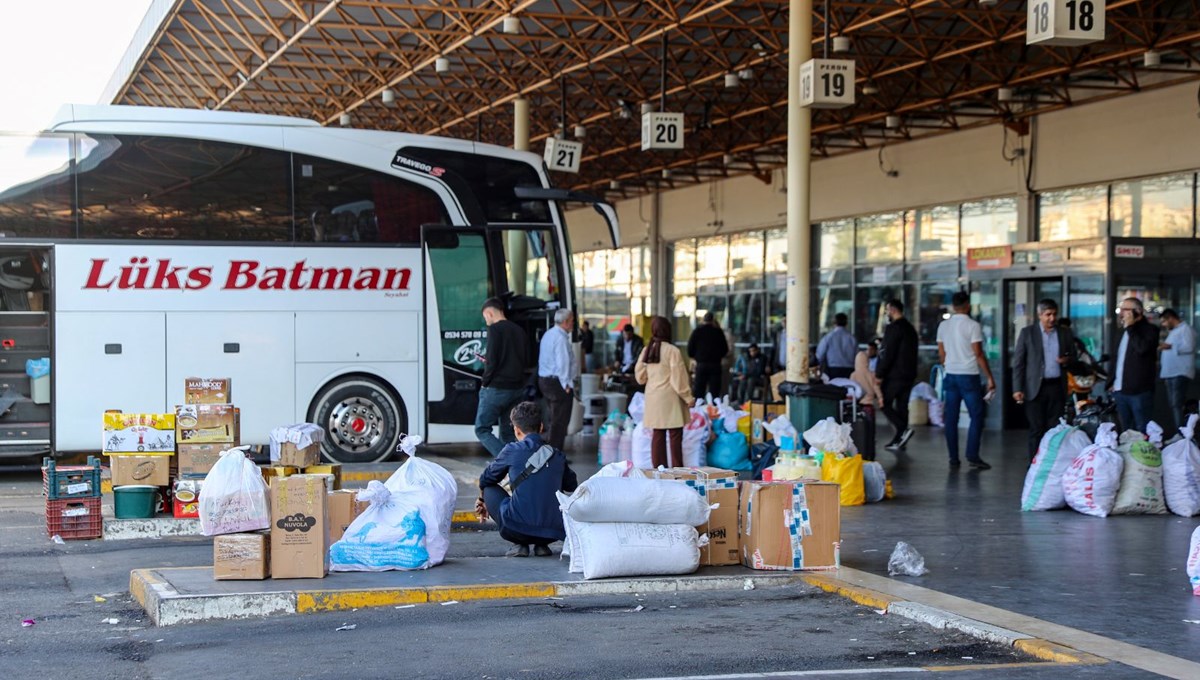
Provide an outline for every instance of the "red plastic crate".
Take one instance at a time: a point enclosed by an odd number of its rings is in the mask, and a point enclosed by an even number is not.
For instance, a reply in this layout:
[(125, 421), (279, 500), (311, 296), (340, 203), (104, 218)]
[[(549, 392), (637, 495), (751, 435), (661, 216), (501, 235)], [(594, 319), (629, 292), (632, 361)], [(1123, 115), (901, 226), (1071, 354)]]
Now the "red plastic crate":
[(103, 521), (101, 513), (101, 499), (97, 497), (53, 500), (46, 500), (46, 521), (48, 536), (58, 535), (63, 539), (90, 539), (101, 538), (103, 533)]

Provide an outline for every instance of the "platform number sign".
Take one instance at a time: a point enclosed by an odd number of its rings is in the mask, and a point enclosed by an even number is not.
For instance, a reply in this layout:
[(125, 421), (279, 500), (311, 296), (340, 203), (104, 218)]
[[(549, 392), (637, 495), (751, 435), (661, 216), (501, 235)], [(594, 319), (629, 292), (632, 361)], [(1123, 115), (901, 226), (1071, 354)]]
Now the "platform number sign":
[(642, 115), (641, 147), (642, 151), (656, 149), (684, 149), (684, 113), (649, 112)]
[(803, 64), (800, 69), (799, 98), (800, 106), (809, 108), (826, 109), (842, 108), (853, 105), (855, 101), (855, 64), (854, 60), (829, 59), (811, 59)]
[(573, 173), (579, 173), (583, 143), (550, 137), (547, 141), (544, 154), (544, 161), (549, 170)]
[(1106, 5), (1105, 0), (1030, 0), (1028, 4), (1026, 38), (1027, 44), (1062, 45), (1079, 45), (1101, 41), (1105, 38), (1105, 25)]

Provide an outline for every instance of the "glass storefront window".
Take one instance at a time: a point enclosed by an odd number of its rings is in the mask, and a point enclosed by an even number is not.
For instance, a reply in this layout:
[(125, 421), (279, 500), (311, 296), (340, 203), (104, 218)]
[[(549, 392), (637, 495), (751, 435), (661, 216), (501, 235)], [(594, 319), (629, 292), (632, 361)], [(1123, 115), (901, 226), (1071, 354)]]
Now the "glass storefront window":
[(696, 277), (699, 285), (707, 290), (726, 290), (728, 286), (729, 264), (729, 244), (728, 237), (719, 236), (703, 239), (698, 239), (696, 249)]
[(1110, 310), (1106, 309), (1104, 294), (1104, 277), (1100, 275), (1087, 275), (1085, 276), (1073, 276), (1068, 279), (1068, 289), (1067, 312), (1073, 334), (1079, 339), (1090, 354), (1096, 359), (1100, 359), (1104, 346), (1104, 334), (1106, 326), (1114, 317)]
[(910, 262), (957, 258), (959, 254), (959, 206), (940, 206), (907, 212), (905, 221), (906, 241), (906, 260)]
[(763, 288), (764, 256), (764, 233), (759, 231), (731, 235), (729, 250), (729, 272), (734, 290), (754, 290)]
[(683, 241), (679, 241), (673, 244), (673, 252), (674, 292), (678, 294), (691, 294), (695, 292), (696, 263), (696, 251), (695, 242), (690, 239)]
[(1193, 237), (1193, 195), (1195, 179), (1195, 174), (1184, 174), (1115, 183), (1112, 187), (1111, 220), (1110, 231), (1111, 236), (1136, 237)]
[[(766, 287), (770, 289), (783, 289), (786, 285), (786, 277), (788, 257), (787, 250), (787, 234), (786, 229), (774, 229), (767, 232), (766, 237)], [(820, 234), (820, 224), (813, 228)]]
[(902, 213), (892, 213), (861, 218), (857, 220), (856, 240), (856, 264), (901, 262), (904, 256), (903, 247), (904, 230)]
[(1107, 232), (1108, 216), (1108, 185), (1079, 187), (1058, 191), (1044, 192), (1038, 196), (1038, 209), (1039, 239), (1043, 241), (1058, 241), (1101, 237)]
[(818, 297), (813, 307), (815, 327), (811, 337), (814, 344), (822, 337), (833, 328), (836, 314), (842, 313), (853, 319), (854, 315), (854, 303), (850, 287), (820, 287), (818, 291)]
[[(816, 227), (818, 236), (818, 260), (820, 268), (829, 268), (849, 266), (852, 262), (854, 239), (854, 219), (845, 219), (821, 223)], [(783, 252), (786, 253), (786, 232), (784, 236)]]
[[(861, 345), (877, 337), (882, 337), (888, 319), (885, 308), (886, 302), (896, 297), (904, 303), (904, 291), (901, 283), (879, 286), (861, 286), (855, 289), (854, 298), (853, 330), (856, 338)], [(912, 317), (906, 305), (906, 316)]]
[(916, 300), (917, 309), (907, 316), (916, 324), (920, 345), (935, 345), (937, 341), (937, 329), (940, 323), (952, 314), (951, 297), (961, 289), (954, 279), (942, 281), (915, 284), (909, 297)]
[(1018, 214), (1016, 198), (999, 198), (965, 203), (961, 207), (961, 250), (965, 254), (967, 249), (1000, 245), (1010, 245), (1016, 243)]

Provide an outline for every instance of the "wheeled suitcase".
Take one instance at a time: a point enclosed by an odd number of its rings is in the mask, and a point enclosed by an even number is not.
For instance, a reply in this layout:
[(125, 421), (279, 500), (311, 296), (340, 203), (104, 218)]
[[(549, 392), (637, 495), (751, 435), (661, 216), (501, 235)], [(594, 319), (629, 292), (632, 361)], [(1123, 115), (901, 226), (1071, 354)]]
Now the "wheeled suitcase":
[(857, 408), (857, 417), (852, 421), (851, 436), (853, 443), (865, 461), (874, 461), (876, 456), (876, 426), (874, 414), (874, 407), (869, 405), (862, 405)]

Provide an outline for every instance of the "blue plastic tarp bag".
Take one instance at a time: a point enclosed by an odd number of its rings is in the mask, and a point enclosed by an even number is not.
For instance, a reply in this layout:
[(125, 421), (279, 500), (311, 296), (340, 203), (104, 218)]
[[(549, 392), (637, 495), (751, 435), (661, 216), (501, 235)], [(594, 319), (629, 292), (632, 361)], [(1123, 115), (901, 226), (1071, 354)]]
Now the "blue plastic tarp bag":
[(427, 546), (427, 528), (418, 506), (400, 493), (393, 493), (380, 482), (372, 480), (366, 489), (358, 493), (357, 500), (369, 502), (369, 506), (348, 526), (342, 539), (332, 545), (329, 552), (329, 566), (331, 571), (375, 571), (424, 569), (432, 566)]
[(717, 427), (718, 420), (714, 425), (714, 430), (718, 433), (708, 452), (707, 465), (723, 469), (737, 471), (749, 471), (754, 469), (750, 459), (750, 447), (745, 435), (740, 432), (726, 432), (723, 427)]
[(34, 378), (42, 377), (48, 375), (50, 371), (50, 358), (46, 357), (37, 359), (30, 359), (26, 361), (26, 372), (29, 377)]

